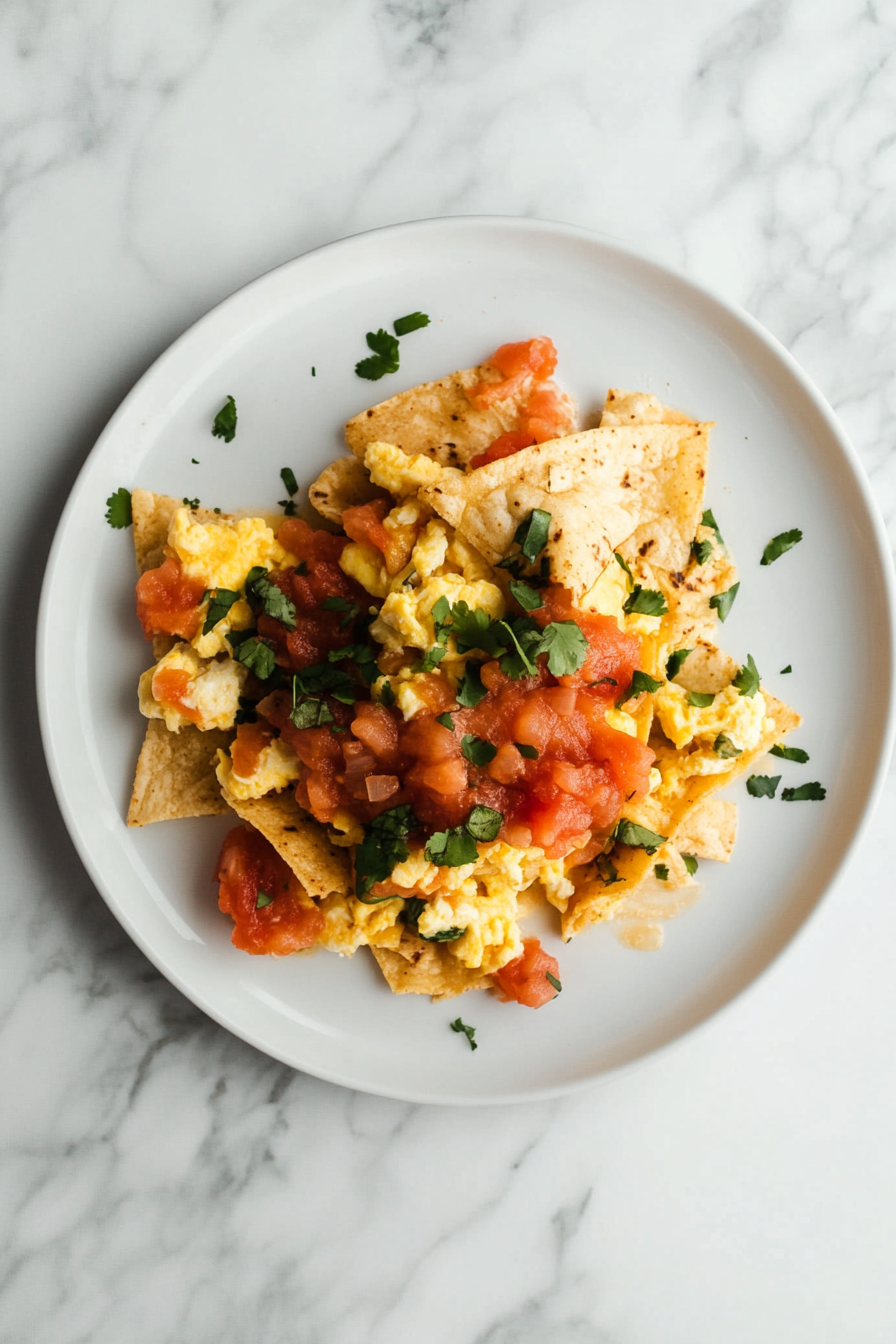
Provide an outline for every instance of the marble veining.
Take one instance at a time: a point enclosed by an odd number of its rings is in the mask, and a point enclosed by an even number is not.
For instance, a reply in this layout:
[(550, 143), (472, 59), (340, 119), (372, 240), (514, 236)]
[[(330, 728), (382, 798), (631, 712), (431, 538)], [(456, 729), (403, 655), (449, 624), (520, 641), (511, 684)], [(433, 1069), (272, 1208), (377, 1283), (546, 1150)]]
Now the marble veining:
[(75, 473), (110, 411), (152, 358), (213, 302), (262, 271), (318, 243), (388, 222), (449, 213), (517, 213), (580, 223), (655, 255), (745, 305), (796, 354), (838, 410), (858, 449), (891, 534), (896, 537), (896, 135), (896, 11), (872, 0), (642, 0), (491, 0), (7, 0), (0, 9), (0, 385), (4, 526), (3, 937), (0, 943), (0, 1340), (5, 1344), (359, 1344), (699, 1344), (893, 1339), (894, 1089), (890, 1039), (896, 1001), (891, 961), (893, 777), (867, 841), (805, 933), (762, 981), (706, 1029), (633, 1073), (563, 1102), (480, 1111), (417, 1107), (352, 1093), (288, 1071), (217, 1028), (158, 975), (114, 922), (79, 864), (53, 802), (37, 734), (31, 659), (37, 593), (52, 529)]

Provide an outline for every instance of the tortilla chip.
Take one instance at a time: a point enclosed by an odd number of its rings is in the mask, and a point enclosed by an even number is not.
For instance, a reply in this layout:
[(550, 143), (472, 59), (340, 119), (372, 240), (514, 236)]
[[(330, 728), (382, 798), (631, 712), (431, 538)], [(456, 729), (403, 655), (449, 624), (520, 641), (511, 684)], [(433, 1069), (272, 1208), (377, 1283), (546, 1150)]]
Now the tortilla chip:
[(345, 509), (366, 503), (379, 498), (390, 500), (389, 493), (374, 485), (362, 461), (355, 456), (347, 455), (336, 460), (326, 467), (309, 488), (309, 502), (323, 518), (338, 524)]
[(730, 861), (736, 839), (738, 813), (736, 802), (709, 798), (699, 804), (675, 830), (675, 847), (679, 853), (726, 863)]
[(399, 951), (380, 947), (370, 948), (392, 992), (396, 994), (429, 994), (435, 1002), (452, 998), (471, 990), (490, 988), (494, 983), (493, 977), (476, 970), (469, 970), (443, 946), (426, 942), (407, 934), (402, 940)]
[[(165, 558), (164, 552), (170, 524), (176, 510), (183, 507), (183, 500), (136, 488), (131, 495), (133, 526), (133, 539), (138, 570), (142, 575), (146, 570), (160, 566)], [(229, 514), (216, 514), (210, 509), (198, 508), (192, 512), (199, 522), (219, 521), (234, 516)]]
[(237, 800), (225, 791), (223, 795), (226, 802), (239, 817), (256, 828), (272, 845), (289, 866), (310, 896), (320, 898), (335, 892), (346, 896), (352, 889), (350, 863), (347, 851), (331, 844), (324, 827), (300, 808), (291, 791), (267, 795), (259, 799)]
[(537, 507), (551, 514), (552, 521), (546, 549), (553, 579), (580, 597), (589, 590), (623, 541), (645, 554), (651, 564), (678, 571), (686, 568), (701, 512), (709, 427), (691, 424), (598, 429), (539, 444), (463, 475), (449, 475), (437, 484), (420, 490), (419, 497), (450, 523), (494, 565), (509, 552), (517, 526)]
[[(474, 408), (466, 392), (478, 383), (501, 380), (498, 371), (488, 364), (456, 372), (443, 379), (415, 387), (369, 409), (348, 421), (345, 432), (348, 446), (362, 460), (368, 444), (379, 441), (391, 443), (409, 454), (425, 454), (445, 466), (464, 466), (502, 434), (519, 428), (519, 412), (528, 399), (532, 384), (527, 383), (515, 394), (484, 409)], [(571, 398), (566, 397), (566, 432), (573, 432), (576, 424), (576, 407)]]
[(152, 822), (226, 813), (227, 809), (214, 771), (218, 749), (228, 749), (233, 737), (232, 732), (220, 730), (201, 731), (192, 725), (184, 726), (179, 733), (171, 733), (161, 719), (148, 720), (143, 746), (138, 760), (127, 820), (128, 826), (141, 826)]
[(716, 694), (731, 684), (739, 669), (735, 660), (716, 646), (700, 639), (684, 661), (679, 672), (672, 680), (686, 690), (704, 694)]
[(600, 423), (601, 427), (614, 425), (677, 424), (698, 423), (680, 411), (662, 404), (653, 394), (642, 392), (630, 392), (612, 388), (608, 392)]

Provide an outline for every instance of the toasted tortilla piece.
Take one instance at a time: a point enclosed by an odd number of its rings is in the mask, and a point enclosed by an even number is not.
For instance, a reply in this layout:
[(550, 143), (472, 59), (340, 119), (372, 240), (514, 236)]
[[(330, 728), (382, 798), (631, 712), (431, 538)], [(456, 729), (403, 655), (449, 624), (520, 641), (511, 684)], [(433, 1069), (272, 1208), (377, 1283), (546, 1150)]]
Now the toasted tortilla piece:
[(406, 933), (397, 951), (381, 947), (370, 948), (392, 992), (396, 994), (428, 994), (435, 1001), (453, 998), (470, 990), (491, 988), (494, 983), (493, 977), (467, 968), (442, 945), (429, 943)]
[[(146, 570), (160, 566), (165, 558), (164, 552), (170, 524), (176, 510), (183, 507), (183, 500), (136, 488), (131, 495), (133, 526), (133, 538), (138, 571), (143, 574)], [(231, 514), (216, 514), (210, 509), (198, 508), (192, 511), (195, 518), (202, 523), (231, 518)]]
[(736, 802), (710, 798), (698, 805), (677, 828), (675, 834), (675, 847), (679, 853), (726, 863), (730, 861), (736, 839), (738, 814)]
[[(706, 821), (701, 822), (700, 811), (706, 807), (709, 796), (741, 776), (776, 743), (801, 724), (800, 715), (763, 689), (766, 705), (766, 726), (756, 746), (731, 762), (730, 768), (718, 774), (685, 778), (675, 796), (662, 800), (653, 795), (626, 806), (625, 817), (669, 839), (678, 852), (696, 852), (686, 848), (681, 836), (690, 843), (695, 837), (689, 834), (689, 824), (696, 813), (699, 833), (707, 847), (712, 841)], [(561, 919), (561, 935), (567, 940), (592, 923), (612, 918), (621, 899), (632, 894), (644, 878), (651, 876), (656, 856), (647, 856), (645, 851), (620, 846), (612, 855), (613, 862), (624, 882), (608, 885), (602, 882), (593, 865), (583, 872), (580, 886)], [(661, 770), (664, 760), (681, 760), (683, 755), (668, 744), (653, 743)], [(730, 815), (723, 825), (719, 813), (720, 827), (717, 843), (720, 850), (733, 844)]]
[(739, 669), (735, 660), (722, 650), (704, 640), (699, 639), (672, 681), (687, 690), (704, 694), (716, 694), (731, 684)]
[(127, 820), (128, 826), (141, 826), (152, 822), (226, 813), (227, 809), (214, 771), (218, 749), (228, 749), (233, 737), (232, 732), (215, 729), (203, 732), (192, 725), (184, 726), (179, 733), (171, 733), (161, 719), (148, 720), (144, 741), (138, 760)]
[(309, 488), (309, 501), (320, 515), (331, 522), (340, 523), (345, 509), (370, 502), (375, 499), (390, 499), (388, 492), (381, 489), (373, 483), (362, 461), (352, 455), (344, 455), (328, 465)]
[(653, 394), (642, 392), (630, 392), (611, 387), (608, 391), (600, 423), (601, 427), (615, 425), (639, 425), (660, 423), (671, 424), (698, 423), (680, 411), (662, 404)]
[(223, 795), (226, 802), (239, 817), (256, 828), (272, 845), (289, 866), (310, 896), (318, 899), (335, 892), (346, 896), (352, 889), (350, 863), (347, 851), (331, 844), (324, 827), (300, 808), (290, 790), (279, 794), (270, 794), (257, 799), (237, 800), (225, 791)]
[(709, 426), (687, 424), (596, 429), (539, 444), (460, 476), (449, 475), (439, 483), (421, 490), (419, 496), (495, 564), (509, 552), (517, 526), (537, 507), (552, 515), (547, 550), (553, 579), (581, 598), (622, 545), (642, 551), (652, 564), (680, 572), (687, 566), (692, 541), (700, 521)]
[[(409, 454), (425, 454), (445, 466), (463, 467), (501, 435), (518, 428), (520, 411), (528, 399), (532, 384), (527, 383), (515, 394), (484, 409), (475, 408), (467, 396), (467, 390), (481, 382), (500, 381), (501, 375), (493, 366), (485, 365), (458, 371), (442, 379), (409, 389), (365, 411), (348, 421), (345, 432), (347, 444), (354, 454), (362, 460), (367, 445), (379, 441), (391, 443)], [(568, 425), (565, 432), (573, 432), (576, 424), (576, 407), (571, 398), (566, 397)]]

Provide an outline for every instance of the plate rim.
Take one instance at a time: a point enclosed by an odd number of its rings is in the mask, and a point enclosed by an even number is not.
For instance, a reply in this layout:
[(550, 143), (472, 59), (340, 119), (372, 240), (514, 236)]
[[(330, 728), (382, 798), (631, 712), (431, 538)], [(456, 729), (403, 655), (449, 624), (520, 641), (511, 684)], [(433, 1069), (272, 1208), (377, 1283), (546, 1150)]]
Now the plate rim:
[[(883, 792), (896, 737), (896, 569), (885, 526), (859, 455), (834, 411), (812, 379), (781, 341), (743, 307), (675, 268), (600, 231), (563, 222), (514, 215), (476, 214), (440, 216), (383, 225), (326, 242), (272, 267), (227, 294), (180, 333), (146, 368), (113, 412), (82, 463), (58, 519), (43, 576), (37, 617), (35, 675), (41, 741), (57, 806), (83, 866), (114, 917), (157, 970), (195, 1006), (230, 1033), (279, 1062), (323, 1081), (369, 1094), (419, 1104), (477, 1107), (551, 1100), (604, 1084), (659, 1057), (710, 1026), (756, 986), (804, 932), (864, 839)], [(77, 821), (66, 790), (49, 719), (49, 597), (71, 516), (77, 509), (92, 464), (159, 369), (179, 355), (181, 348), (238, 302), (247, 291), (324, 253), (336, 253), (373, 236), (474, 231), (482, 227), (591, 243), (607, 254), (648, 269), (657, 279), (671, 281), (744, 328), (779, 362), (796, 382), (824, 422), (849, 469), (869, 520), (886, 603), (887, 629), (882, 644), (889, 660), (885, 709), (877, 759), (855, 829), (811, 907), (758, 970), (724, 1002), (668, 1040), (660, 1042), (623, 1063), (560, 1083), (494, 1095), (452, 1095), (405, 1087), (360, 1083), (344, 1070), (299, 1064), (260, 1039), (252, 1029), (233, 1023), (224, 1007), (217, 1007), (160, 956), (135, 927), (106, 882)]]

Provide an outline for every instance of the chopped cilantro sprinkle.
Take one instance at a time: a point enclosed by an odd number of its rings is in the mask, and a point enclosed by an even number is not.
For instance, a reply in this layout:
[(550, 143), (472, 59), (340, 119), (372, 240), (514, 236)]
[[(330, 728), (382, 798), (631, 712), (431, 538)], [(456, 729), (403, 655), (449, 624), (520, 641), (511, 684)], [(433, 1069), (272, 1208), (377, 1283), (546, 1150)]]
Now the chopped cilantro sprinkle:
[(684, 662), (693, 650), (685, 648), (674, 651), (667, 660), (666, 669), (666, 673), (667, 679), (672, 680), (679, 673)]
[(790, 674), (792, 673), (792, 666), (790, 663), (780, 670), (779, 675)]
[(238, 592), (222, 589), (217, 589), (211, 595), (202, 631), (203, 635), (207, 634), (223, 619), (240, 596)]
[(509, 584), (510, 591), (521, 607), (528, 612), (539, 609), (543, 606), (542, 598), (538, 592), (525, 583), (511, 580)]
[(375, 884), (388, 878), (395, 866), (408, 858), (409, 850), (406, 840), (407, 835), (420, 828), (420, 824), (409, 804), (403, 804), (382, 813), (364, 828), (364, 838), (355, 853), (356, 893), (362, 901)]
[(458, 704), (464, 707), (475, 707), (488, 693), (481, 680), (480, 665), (467, 663), (466, 670), (458, 688), (457, 695)]
[(654, 864), (654, 873), (657, 879), (663, 881), (667, 881), (669, 877), (669, 869), (667, 865), (663, 864)]
[(552, 515), (544, 510), (536, 509), (517, 527), (513, 540), (518, 544), (525, 558), (532, 564), (547, 544)]
[(713, 744), (713, 751), (722, 759), (732, 759), (742, 754), (742, 749), (737, 748), (733, 742), (724, 733), (719, 733)]
[(290, 467), (285, 467), (280, 470), (280, 475), (288, 495), (293, 496), (298, 492), (298, 484), (294, 473)]
[(775, 744), (770, 750), (770, 754), (782, 759), (798, 763), (807, 763), (810, 758), (806, 751), (800, 748), (788, 747), (782, 744)]
[(262, 566), (255, 566), (249, 571), (245, 586), (247, 600), (257, 612), (260, 608), (267, 615), (281, 622), (287, 629), (294, 630), (296, 626), (296, 613), (295, 606), (279, 587), (269, 580), (267, 570)]
[(781, 776), (751, 775), (746, 782), (747, 791), (750, 796), (759, 798), (763, 797), (774, 798)]
[(720, 621), (725, 622), (730, 612), (739, 589), (739, 581), (726, 591), (713, 595), (709, 600), (709, 606), (717, 611)]
[(789, 801), (804, 801), (811, 800), (820, 801), (826, 799), (826, 790), (818, 781), (813, 781), (794, 788), (785, 788), (782, 792), (782, 800)]
[(545, 975), (548, 982), (553, 987), (557, 994), (562, 993), (562, 985), (558, 978), (554, 976), (551, 972), (547, 971), (546, 970)]
[(777, 535), (768, 543), (764, 549), (760, 563), (763, 567), (771, 564), (787, 551), (797, 545), (804, 538), (801, 529), (795, 528)]
[(732, 683), (738, 690), (741, 695), (752, 699), (760, 687), (760, 675), (751, 654), (747, 656), (747, 662), (739, 671)]
[(121, 487), (106, 500), (106, 510), (105, 519), (110, 526), (116, 529), (122, 529), (131, 525), (132, 517), (131, 494), (126, 488)]
[(444, 727), (449, 731), (453, 733), (454, 729), (454, 723), (451, 713), (446, 712), (436, 716), (436, 720), (440, 725)]
[(711, 528), (715, 534), (718, 545), (724, 545), (723, 539), (711, 509), (706, 509), (702, 516), (702, 524), (706, 527)]
[(416, 330), (424, 328), (430, 324), (430, 317), (422, 312), (416, 311), (405, 316), (394, 320), (393, 327), (397, 336), (402, 337)]
[(503, 823), (503, 816), (501, 812), (484, 805), (476, 805), (472, 810), (465, 824), (470, 834), (480, 841), (487, 842), (494, 840), (497, 836)]
[(424, 855), (428, 861), (439, 866), (454, 867), (475, 863), (478, 857), (478, 851), (475, 839), (464, 826), (455, 828), (434, 833), (426, 844)]
[(497, 753), (497, 747), (490, 743), (470, 734), (465, 734), (461, 741), (461, 750), (464, 757), (475, 766), (482, 767), (490, 763), (495, 757)]
[(698, 708), (705, 708), (711, 706), (715, 698), (715, 693), (702, 693), (694, 691), (689, 691), (686, 695), (686, 701), (688, 705)]
[(614, 837), (619, 843), (631, 847), (644, 849), (648, 855), (653, 854), (667, 838), (627, 819), (623, 818), (618, 822), (614, 832)]
[(644, 693), (654, 693), (661, 687), (662, 682), (651, 677), (646, 673), (637, 669), (633, 674), (629, 689), (617, 701), (617, 708), (626, 702)]
[(273, 896), (263, 891), (259, 890), (257, 893), (256, 902), (256, 909), (261, 909), (267, 907), (273, 902), (274, 898)]
[(477, 1043), (475, 1039), (476, 1028), (463, 1023), (462, 1019), (459, 1017), (450, 1023), (451, 1030), (457, 1033), (465, 1035), (470, 1046), (471, 1051), (475, 1051), (478, 1047)]
[(634, 580), (629, 566), (624, 558), (621, 554), (614, 552), (614, 558), (625, 573), (627, 577), (627, 586), (630, 592), (634, 585)]
[(212, 429), (212, 435), (223, 439), (227, 444), (234, 440), (237, 426), (237, 410), (234, 398), (229, 395), (225, 403), (215, 416)]
[(522, 756), (527, 759), (536, 760), (540, 756), (538, 751), (533, 745), (517, 742), (514, 744)]
[(691, 547), (692, 555), (698, 565), (704, 565), (713, 551), (713, 543), (707, 539), (701, 541), (693, 540)]
[(640, 584), (636, 584), (623, 606), (623, 611), (627, 614), (640, 614), (652, 616), (660, 616), (668, 613), (668, 609), (664, 595), (656, 590), (644, 589)]
[(198, 497), (191, 499), (187, 497), (183, 497), (183, 505), (193, 510), (199, 509), (200, 504), (200, 500)]
[(367, 346), (375, 353), (356, 364), (355, 371), (358, 376), (375, 382), (387, 374), (396, 372), (399, 367), (399, 347), (397, 338), (381, 328), (374, 332), (367, 332), (366, 337)]
[(681, 856), (688, 874), (692, 876), (698, 871), (698, 859), (692, 854), (682, 854)]

